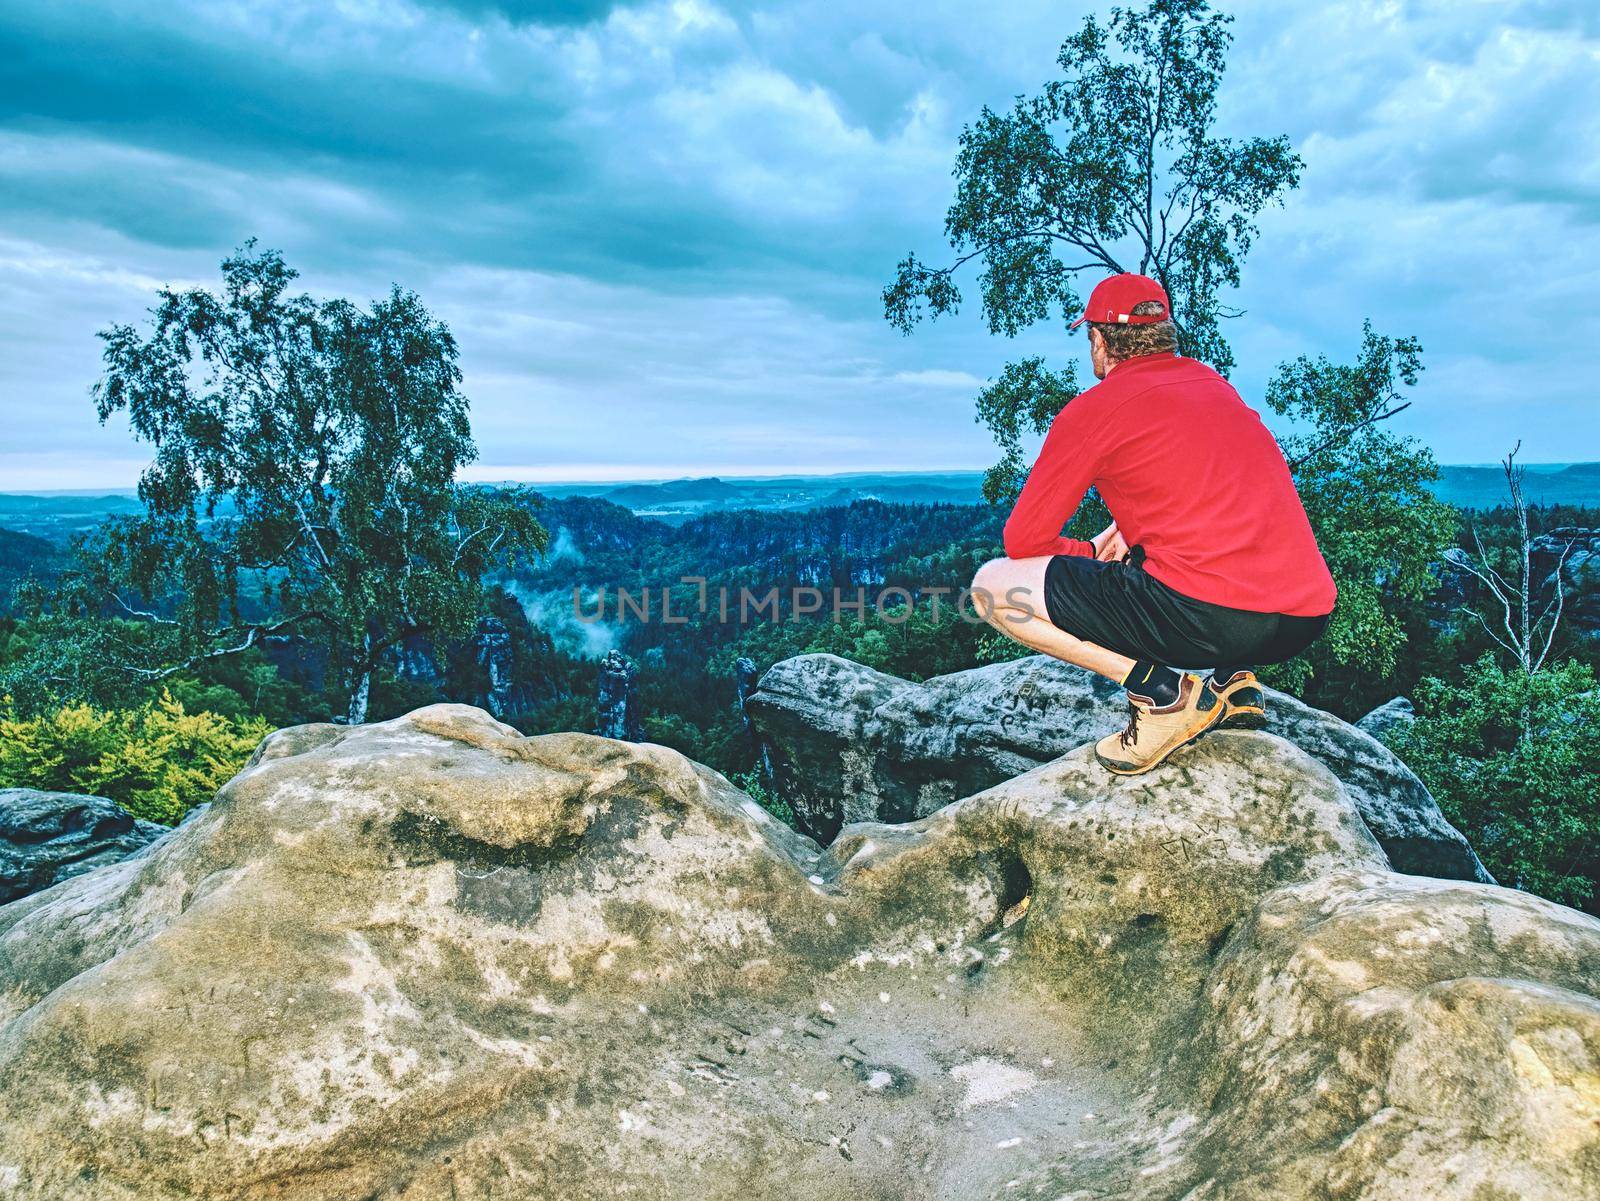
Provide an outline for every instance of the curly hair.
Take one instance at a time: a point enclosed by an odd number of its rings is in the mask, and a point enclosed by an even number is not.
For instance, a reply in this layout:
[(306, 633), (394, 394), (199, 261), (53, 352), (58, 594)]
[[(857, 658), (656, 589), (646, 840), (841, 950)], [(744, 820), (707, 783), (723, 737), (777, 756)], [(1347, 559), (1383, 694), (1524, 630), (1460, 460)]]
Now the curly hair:
[[(1148, 324), (1134, 325), (1111, 323), (1090, 322), (1091, 328), (1100, 332), (1111, 357), (1117, 361), (1148, 354), (1176, 352), (1178, 347), (1177, 330), (1169, 315), (1165, 320)], [(1158, 314), (1164, 312), (1164, 306), (1155, 301), (1142, 301), (1134, 306), (1132, 314), (1141, 316)]]

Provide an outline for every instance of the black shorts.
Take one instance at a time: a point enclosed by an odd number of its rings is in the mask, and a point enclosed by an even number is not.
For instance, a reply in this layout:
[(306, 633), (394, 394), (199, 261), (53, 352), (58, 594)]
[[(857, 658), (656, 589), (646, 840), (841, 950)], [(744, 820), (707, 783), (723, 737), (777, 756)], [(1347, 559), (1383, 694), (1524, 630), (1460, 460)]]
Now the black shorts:
[(1049, 620), (1062, 631), (1130, 657), (1173, 667), (1234, 669), (1287, 661), (1311, 645), (1326, 629), (1330, 616), (1301, 617), (1234, 609), (1190, 598), (1154, 578), (1141, 567), (1142, 557), (1136, 548), (1127, 561), (1107, 563), (1088, 556), (1054, 556), (1046, 567), (1045, 604)]

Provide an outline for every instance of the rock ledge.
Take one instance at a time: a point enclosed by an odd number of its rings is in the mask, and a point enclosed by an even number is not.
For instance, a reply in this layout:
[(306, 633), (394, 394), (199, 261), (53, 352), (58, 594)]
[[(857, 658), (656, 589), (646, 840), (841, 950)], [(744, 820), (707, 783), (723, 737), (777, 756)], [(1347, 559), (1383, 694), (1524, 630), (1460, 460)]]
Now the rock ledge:
[(1110, 780), (1082, 748), (907, 824), (848, 823), (826, 849), (778, 824), (721, 777), (668, 750), (573, 734), (523, 738), (478, 710), (438, 705), (380, 725), (279, 731), (205, 813), (141, 855), (0, 908), (0, 1196), (57, 1201), (146, 1199), (739, 1198), (1253, 1199), (1596, 1198), (1600, 1154), (1600, 922), (1497, 886), (1394, 874), (1344, 784), (1311, 755), (1268, 734), (1216, 734), (1175, 767), (1133, 780)]

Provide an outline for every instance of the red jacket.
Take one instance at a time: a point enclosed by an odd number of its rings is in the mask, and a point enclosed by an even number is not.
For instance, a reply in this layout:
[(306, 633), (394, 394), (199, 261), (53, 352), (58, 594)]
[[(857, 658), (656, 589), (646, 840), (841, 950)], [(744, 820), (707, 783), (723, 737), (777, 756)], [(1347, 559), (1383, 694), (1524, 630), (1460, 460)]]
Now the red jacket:
[(1091, 485), (1097, 487), (1129, 546), (1143, 546), (1147, 572), (1190, 598), (1239, 609), (1299, 616), (1320, 616), (1332, 610), (1337, 593), (1275, 438), (1227, 381), (1208, 366), (1187, 358), (1161, 353), (1129, 359), (1115, 366), (1103, 381), (1074, 398), (1057, 415), (1004, 530), (1004, 549), (1010, 559), (1059, 554), (1093, 555), (1093, 544), (1059, 535)]

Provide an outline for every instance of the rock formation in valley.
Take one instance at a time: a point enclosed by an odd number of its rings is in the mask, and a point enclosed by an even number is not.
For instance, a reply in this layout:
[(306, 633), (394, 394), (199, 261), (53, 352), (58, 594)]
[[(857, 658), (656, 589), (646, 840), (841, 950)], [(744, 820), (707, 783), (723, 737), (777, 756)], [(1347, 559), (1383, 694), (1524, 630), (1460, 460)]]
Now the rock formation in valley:
[(596, 733), (616, 740), (639, 741), (642, 737), (642, 726), (635, 694), (636, 665), (619, 651), (611, 650), (602, 658), (598, 676), (596, 709), (597, 719)]

